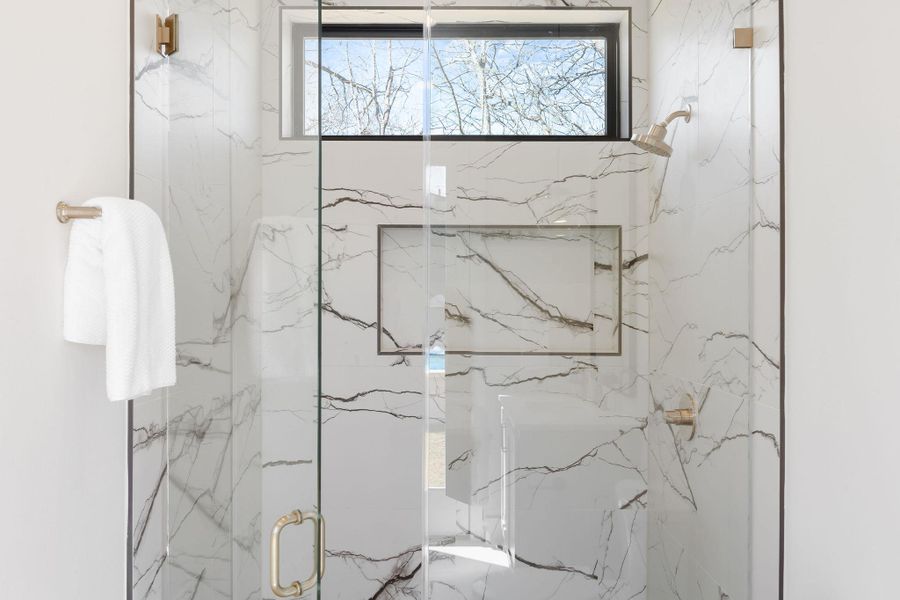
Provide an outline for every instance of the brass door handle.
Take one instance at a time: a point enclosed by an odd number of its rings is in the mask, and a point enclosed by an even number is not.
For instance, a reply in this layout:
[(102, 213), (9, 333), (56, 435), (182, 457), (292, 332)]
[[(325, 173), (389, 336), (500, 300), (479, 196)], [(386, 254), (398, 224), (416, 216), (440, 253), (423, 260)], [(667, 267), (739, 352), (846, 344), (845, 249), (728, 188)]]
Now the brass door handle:
[[(297, 597), (314, 588), (324, 574), (325, 534), (325, 525), (323, 517), (318, 512), (303, 512), (296, 510), (279, 518), (273, 527), (270, 537), (270, 585), (274, 594), (279, 598)], [(283, 529), (289, 525), (299, 525), (312, 520), (314, 528), (314, 554), (317, 564), (311, 576), (303, 581), (294, 581), (286, 587), (281, 585), (280, 570), (280, 536)]]

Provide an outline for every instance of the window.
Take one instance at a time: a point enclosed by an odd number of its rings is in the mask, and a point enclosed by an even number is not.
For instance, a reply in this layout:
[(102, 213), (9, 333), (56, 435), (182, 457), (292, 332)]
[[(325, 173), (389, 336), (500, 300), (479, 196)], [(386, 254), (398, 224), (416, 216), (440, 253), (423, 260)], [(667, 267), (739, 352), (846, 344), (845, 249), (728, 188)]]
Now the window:
[[(421, 24), (324, 23), (321, 29), (321, 42), (307, 26), (295, 25), (292, 44), (295, 54), (293, 74), (293, 123), (302, 124), (303, 135), (315, 135), (320, 128), (323, 139), (421, 139), (427, 118), (432, 139), (619, 139), (628, 132), (621, 132), (618, 64), (620, 23), (447, 23), (433, 26), (428, 65), (431, 81), (430, 118), (424, 109), (425, 91), (426, 45)], [(322, 87), (320, 112), (316, 99), (319, 81)]]
[(483, 25), (476, 27), (462, 26), (458, 28), (436, 29), (432, 45), (431, 76), (432, 85), (431, 112), (432, 135), (521, 136), (607, 136), (615, 116), (607, 113), (617, 105), (610, 95), (610, 66), (616, 62), (609, 59), (610, 50), (615, 48), (615, 33), (611, 27), (569, 26)]

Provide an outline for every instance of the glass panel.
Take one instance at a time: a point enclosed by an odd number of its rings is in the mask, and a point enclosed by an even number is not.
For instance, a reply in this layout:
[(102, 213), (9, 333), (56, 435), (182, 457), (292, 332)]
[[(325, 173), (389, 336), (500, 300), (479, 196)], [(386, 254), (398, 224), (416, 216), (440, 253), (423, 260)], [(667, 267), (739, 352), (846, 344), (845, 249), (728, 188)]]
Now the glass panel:
[[(259, 6), (259, 46), (255, 55), (260, 65), (261, 94), (258, 111), (261, 126), (258, 185), (261, 202), (259, 219), (252, 223), (256, 241), (251, 256), (256, 262), (255, 282), (257, 313), (251, 321), (259, 342), (251, 347), (258, 362), (261, 403), (259, 411), (261, 483), (260, 541), (250, 540), (251, 547), (261, 547), (260, 559), (241, 575), (251, 581), (261, 575), (259, 590), (248, 597), (273, 598), (268, 576), (269, 568), (268, 535), (276, 520), (294, 510), (322, 512), (318, 485), (321, 468), (319, 438), (320, 316), (317, 309), (321, 287), (319, 246), (321, 149), (317, 128), (307, 126), (299, 136), (285, 135), (285, 125), (307, 123), (307, 115), (318, 113), (318, 87), (308, 88), (309, 80), (297, 81), (292, 78), (298, 60), (304, 60), (306, 49), (298, 33), (317, 39), (320, 19), (319, 3), (315, 0), (297, 0), (284, 7), (282, 2), (257, 2)], [(313, 526), (308, 524), (286, 528), (281, 538), (282, 585), (307, 579), (314, 571), (317, 560), (313, 547)]]
[[(303, 139), (282, 139), (283, 126), (290, 125), (293, 103), (281, 87), (283, 68), (292, 62), (281, 55), (283, 33), (298, 25), (318, 30), (318, 3), (282, 10), (280, 3), (240, 0), (226, 2), (135, 0), (134, 196), (159, 211), (166, 227), (175, 275), (178, 355), (177, 385), (154, 397), (134, 401), (133, 417), (132, 598), (153, 599), (271, 598), (268, 579), (268, 533), (278, 517), (296, 509), (318, 509), (318, 276), (319, 148), (316, 130)], [(283, 533), (283, 581), (304, 580), (315, 568), (309, 527), (294, 527)], [(178, 13), (180, 28), (178, 52), (167, 59), (154, 52), (155, 16)], [(315, 94), (304, 96), (307, 107), (317, 112)]]
[[(628, 78), (616, 79), (622, 131), (645, 132), (669, 113), (691, 105), (694, 119), (673, 121), (665, 141), (674, 147), (671, 158), (654, 155), (622, 142), (484, 142), (464, 144), (441, 139), (425, 140), (425, 334), (419, 343), (429, 364), (425, 456), (425, 598), (483, 598), (749, 598), (750, 515), (749, 426), (750, 360), (750, 225), (751, 193), (749, 73), (748, 57), (731, 47), (731, 30), (750, 17), (749, 2), (728, 8), (733, 18), (721, 19), (721, 8), (684, 2), (650, 12), (647, 6), (623, 2), (604, 9), (429, 8), (425, 33), (429, 47), (428, 132), (442, 131), (447, 96), (458, 91), (471, 96), (470, 78), (480, 85), (478, 59), (446, 77), (435, 66), (441, 52), (465, 42), (446, 40), (440, 32), (446, 26), (562, 22), (617, 27), (617, 66)], [(542, 84), (540, 93), (515, 84), (516, 95), (498, 97), (504, 107), (534, 104), (555, 118), (554, 131), (599, 124), (600, 102), (574, 93), (583, 104), (571, 105), (570, 89)], [(532, 77), (569, 71), (560, 50), (528, 57), (499, 72), (514, 81), (520, 72)], [(568, 248), (574, 227), (622, 234), (592, 241), (607, 253)], [(666, 421), (667, 411), (693, 406), (697, 406), (696, 431)], [(403, 260), (381, 275), (403, 296)], [(412, 262), (423, 262), (412, 240), (397, 243)], [(620, 298), (620, 311), (611, 310), (610, 293)], [(383, 313), (384, 322), (398, 323), (398, 314)], [(579, 108), (595, 109), (587, 119)]]
[[(750, 26), (751, 3), (743, 0), (729, 4), (728, 18), (722, 18), (722, 5), (675, 3), (651, 14), (649, 27), (654, 34), (650, 55), (650, 106), (658, 109), (657, 119), (688, 104), (696, 111), (689, 124), (679, 119), (670, 128), (671, 159), (651, 159), (649, 178), (652, 203), (650, 218), (650, 379), (652, 408), (647, 429), (650, 453), (648, 591), (650, 598), (670, 598), (676, 595), (750, 597), (750, 490), (751, 254), (752, 188), (750, 74), (748, 51), (733, 49), (733, 28)], [(692, 439), (688, 428), (667, 425), (664, 411), (689, 405), (692, 399), (698, 406), (697, 429)]]
[[(258, 512), (258, 503), (248, 499), (241, 481), (260, 489), (253, 477), (256, 450), (246, 451), (255, 436), (248, 422), (236, 427), (234, 416), (255, 405), (259, 397), (247, 386), (252, 374), (239, 359), (250, 332), (236, 319), (246, 309), (237, 285), (242, 275), (231, 251), (242, 254), (250, 238), (239, 216), (255, 212), (254, 192), (231, 186), (259, 166), (254, 150), (232, 143), (238, 139), (255, 140), (259, 134), (255, 121), (247, 111), (258, 89), (239, 90), (236, 84), (249, 74), (230, 61), (229, 54), (249, 47), (226, 13), (210, 3), (135, 1), (134, 198), (155, 208), (165, 224), (174, 271), (177, 321), (177, 385), (133, 403), (133, 596), (142, 598), (211, 597), (243, 594), (248, 585), (233, 577), (248, 556), (232, 547), (232, 540), (245, 533), (241, 514)], [(190, 31), (171, 60), (155, 53), (152, 39), (156, 13), (166, 14), (166, 8), (179, 15), (181, 26)], [(250, 476), (242, 480), (236, 474), (244, 469)]]

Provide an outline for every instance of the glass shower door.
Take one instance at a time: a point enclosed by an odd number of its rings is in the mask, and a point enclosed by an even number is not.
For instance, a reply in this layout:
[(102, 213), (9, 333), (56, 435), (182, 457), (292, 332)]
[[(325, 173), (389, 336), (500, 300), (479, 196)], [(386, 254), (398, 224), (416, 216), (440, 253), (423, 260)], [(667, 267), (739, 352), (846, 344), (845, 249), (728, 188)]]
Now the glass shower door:
[[(317, 115), (315, 87), (302, 104), (293, 100), (297, 56), (292, 52), (295, 33), (317, 35), (319, 4), (298, 0), (289, 8), (268, 0), (182, 1), (135, 0), (133, 4), (134, 56), (134, 198), (153, 206), (165, 223), (175, 278), (177, 326), (177, 385), (156, 396), (133, 401), (131, 597), (151, 600), (245, 598), (272, 598), (270, 533), (282, 515), (319, 512), (319, 343), (319, 140), (315, 120), (298, 124), (291, 120), (295, 103)], [(308, 580), (318, 564), (312, 526), (285, 528), (277, 545), (281, 558), (281, 587), (295, 593), (291, 582)], [(156, 17), (178, 17), (177, 51), (161, 54), (156, 50)], [(316, 594), (318, 586), (311, 582), (304, 595)]]

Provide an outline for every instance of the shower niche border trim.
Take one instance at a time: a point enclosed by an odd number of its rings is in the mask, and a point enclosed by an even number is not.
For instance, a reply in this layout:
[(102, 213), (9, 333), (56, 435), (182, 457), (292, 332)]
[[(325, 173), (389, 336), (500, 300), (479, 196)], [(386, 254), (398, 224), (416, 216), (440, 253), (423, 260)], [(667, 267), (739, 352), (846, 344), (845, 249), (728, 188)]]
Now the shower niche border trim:
[[(614, 258), (617, 269), (615, 281), (616, 290), (614, 294), (616, 305), (613, 315), (613, 325), (615, 333), (614, 351), (555, 350), (550, 351), (476, 350), (445, 349), (445, 354), (450, 355), (479, 356), (506, 356), (621, 357), (623, 353), (623, 262), (622, 237), (623, 229), (621, 225), (601, 224), (596, 225), (576, 224), (555, 224), (547, 225), (525, 224), (441, 224), (429, 226), (433, 230), (502, 230), (506, 229), (537, 230), (583, 231), (588, 230), (614, 232), (617, 245), (614, 251)], [(383, 342), (387, 331), (384, 327), (384, 309), (386, 302), (383, 291), (384, 270), (383, 247), (385, 230), (406, 230), (415, 229), (422, 230), (423, 249), (425, 242), (424, 224), (377, 224), (376, 243), (377, 278), (376, 289), (377, 303), (376, 328), (377, 354), (387, 356), (409, 356), (422, 354), (423, 350), (420, 344), (407, 348), (395, 349), (385, 349)]]

